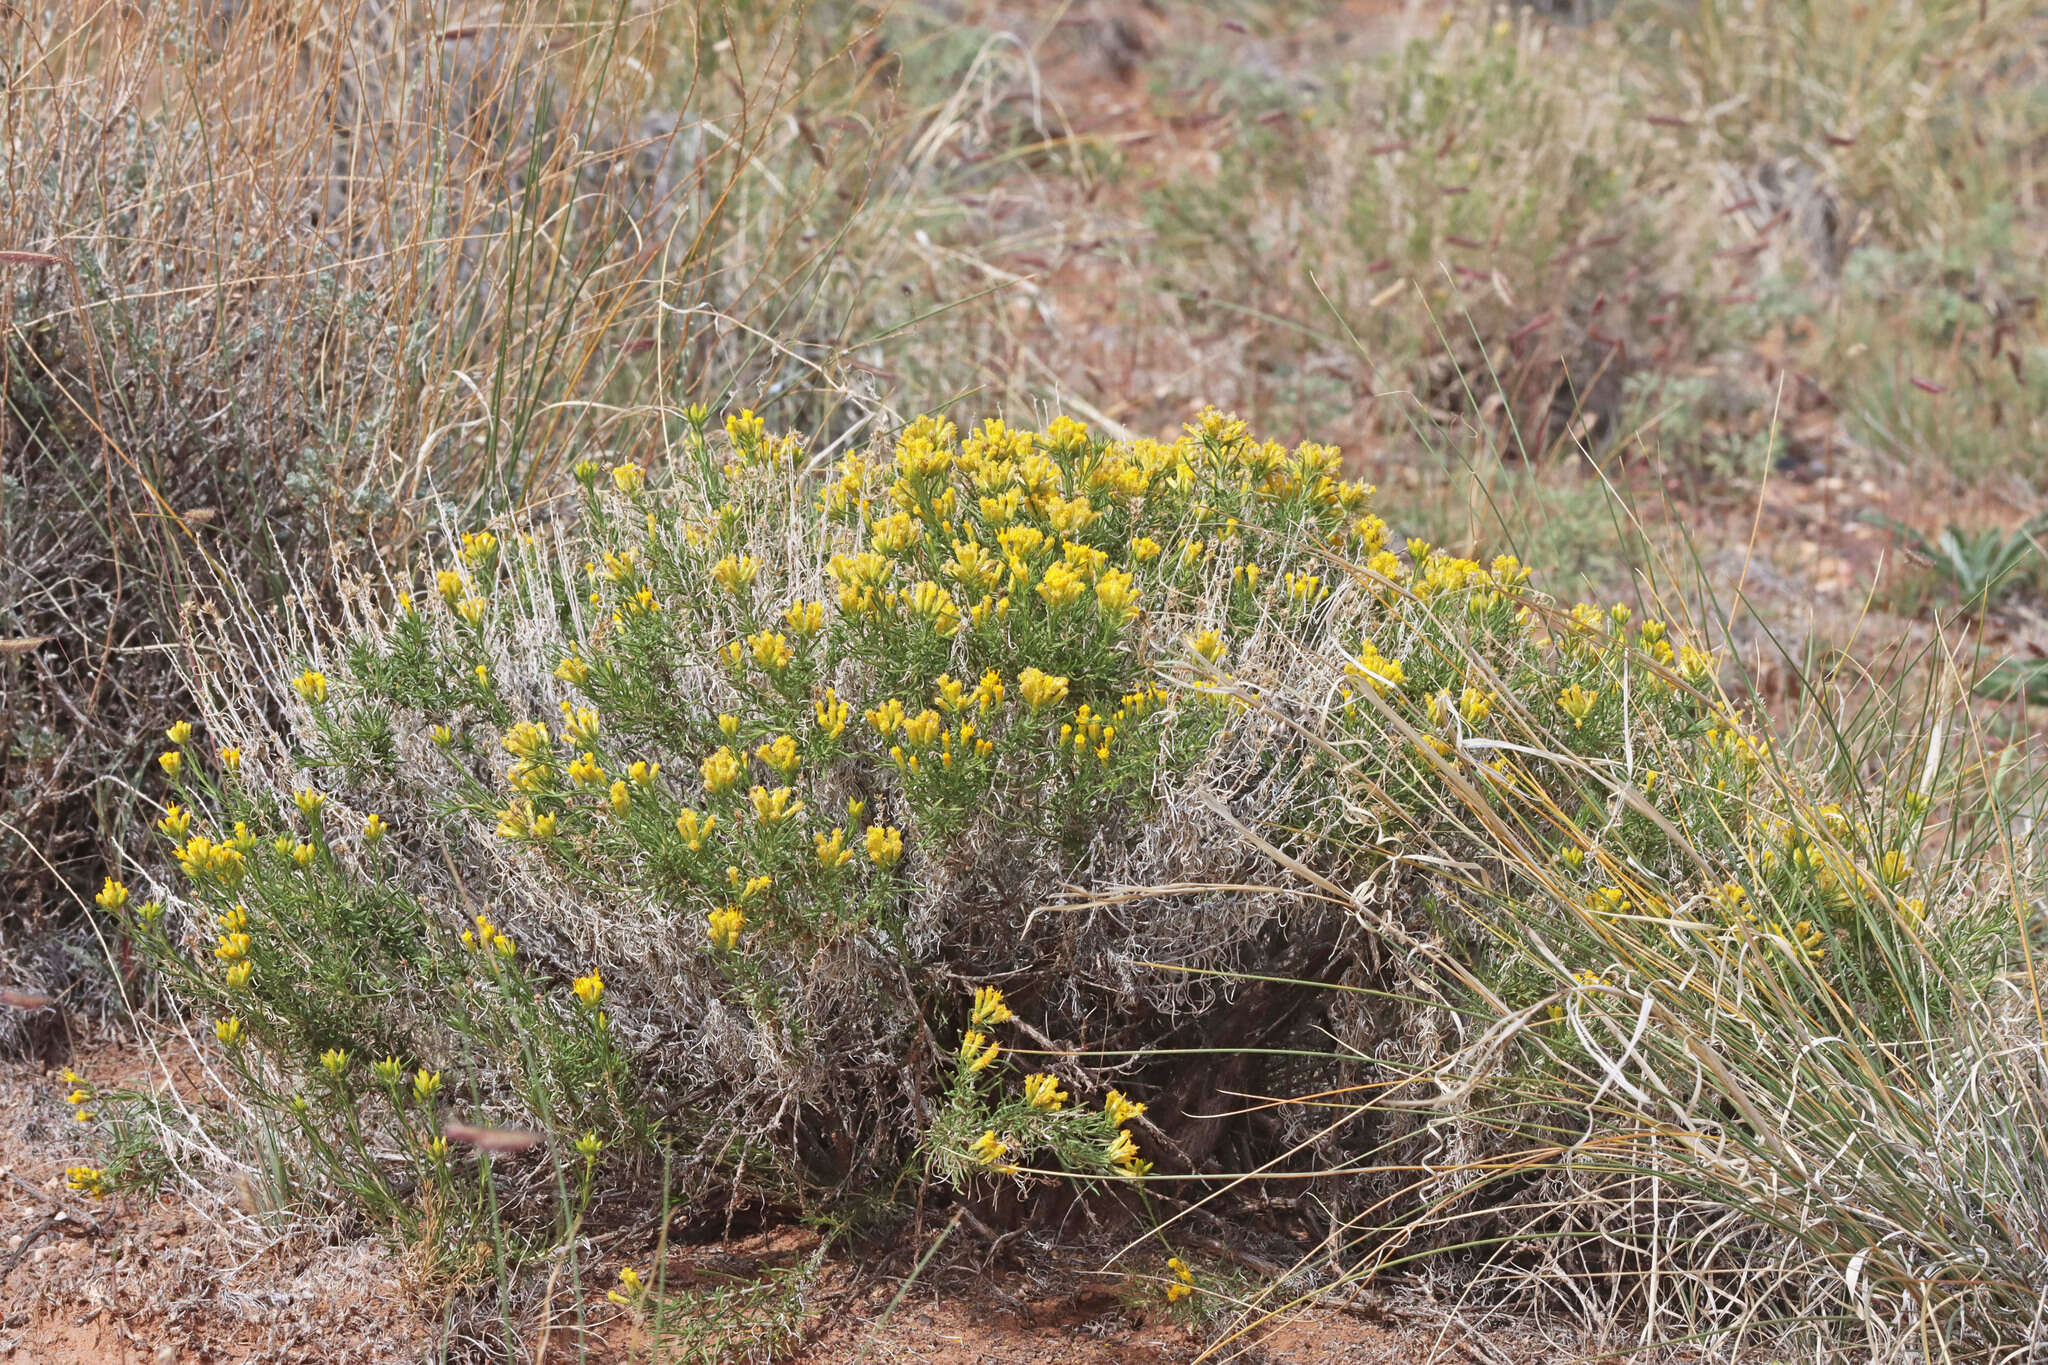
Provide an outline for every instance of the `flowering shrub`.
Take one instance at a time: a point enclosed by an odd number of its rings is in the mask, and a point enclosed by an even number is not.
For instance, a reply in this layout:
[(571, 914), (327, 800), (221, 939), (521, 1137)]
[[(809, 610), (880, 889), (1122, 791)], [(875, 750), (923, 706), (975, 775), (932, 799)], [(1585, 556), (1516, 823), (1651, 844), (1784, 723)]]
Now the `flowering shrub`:
[[(1064, 418), (1037, 434), (990, 422), (964, 438), (937, 418), (913, 423), (886, 458), (854, 454), (817, 479), (797, 444), (742, 412), (715, 441), (699, 413), (673, 471), (580, 464), (581, 520), (467, 534), (416, 596), (398, 595), (328, 662), (290, 677), (291, 742), (215, 716), (210, 758), (184, 726), (162, 763), (174, 793), (161, 827), (184, 877), (170, 916), (154, 900), (132, 914), (132, 932), (177, 991), (215, 1011), (252, 1092), (269, 1097), (318, 1155), (391, 1202), (366, 1140), (345, 1154), (321, 1133), (322, 1114), (389, 1128), (425, 1183), (447, 1163), (442, 1117), (532, 1131), (564, 1150), (585, 1134), (603, 1150), (663, 1147), (774, 1184), (875, 1180), (919, 1141), (953, 1180), (1046, 1157), (1071, 1170), (1131, 1180), (1150, 1167), (1131, 1125), (1146, 1109), (1058, 1047), (1142, 979), (1112, 1034), (1137, 1054), (1160, 1014), (1197, 1012), (1209, 992), (1143, 961), (1231, 970), (1263, 960), (1262, 937), (1298, 897), (1229, 892), (1258, 858), (1229, 840), (1225, 817), (1190, 808), (1194, 795), (1232, 783), (1236, 819), (1273, 820), (1303, 800), (1302, 772), (1256, 771), (1257, 741), (1224, 673), (1234, 650), (1321, 645), (1331, 556), (1379, 553), (1386, 533), (1328, 447), (1264, 445), (1212, 412), (1176, 443), (1105, 443)], [(1037, 1067), (1013, 1068), (1002, 991), (1036, 1016)], [(1055, 907), (1071, 887), (1167, 886), (1118, 907)], [(1180, 934), (1137, 911), (1177, 897)], [(459, 1100), (405, 1078), (460, 1076)]]
[[(1979, 998), (2013, 945), (1973, 898), (1986, 865), (1958, 843), (1927, 856), (1938, 763), (1894, 799), (1843, 801), (1812, 765), (1789, 759), (1720, 695), (1715, 657), (1661, 619), (1542, 600), (1512, 556), (1482, 564), (1415, 540), (1398, 547), (1328, 447), (1268, 445), (1211, 411), (1174, 442), (1107, 442), (1063, 418), (1039, 432), (920, 419), (881, 451), (824, 462), (740, 412), (715, 436), (697, 408), (668, 469), (579, 464), (580, 513), (465, 534), (414, 593), (360, 594), (357, 630), (289, 679), (290, 734), (266, 732), (255, 700), (221, 694), (202, 741), (182, 725), (161, 760), (174, 796), (159, 824), (183, 876), (170, 895), (136, 903), (111, 884), (102, 900), (178, 994), (204, 1007), (297, 1192), (337, 1194), (454, 1248), (495, 1212), (489, 1164), (537, 1144), (556, 1158), (525, 1236), (556, 1237), (655, 1154), (686, 1181), (730, 1180), (789, 1197), (885, 1187), (910, 1159), (963, 1192), (1060, 1173), (1106, 1183), (1322, 1168), (1335, 1207), (1494, 1208), (1482, 1168), (1588, 1178), (1578, 1159), (1509, 1157), (1526, 1134), (1589, 1124), (1638, 1143), (1685, 1066), (1725, 1105), (1621, 1169), (1656, 1174), (1701, 1161), (1706, 1129), (1810, 1175), (1792, 1149), (1878, 1141), (1934, 1159), (1920, 1136), (1801, 1107), (1818, 1027), (1922, 1040)], [(1727, 1167), (1728, 1199), (1799, 1239), (1763, 1163)], [(1205, 1116), (1247, 1092), (1282, 1100), (1233, 1130)], [(1871, 1214), (1826, 1254), (1873, 1254), (1888, 1214)], [(1778, 1086), (1774, 1133), (1753, 1098)], [(1510, 1086), (1500, 1108), (1477, 1097), (1486, 1079)]]

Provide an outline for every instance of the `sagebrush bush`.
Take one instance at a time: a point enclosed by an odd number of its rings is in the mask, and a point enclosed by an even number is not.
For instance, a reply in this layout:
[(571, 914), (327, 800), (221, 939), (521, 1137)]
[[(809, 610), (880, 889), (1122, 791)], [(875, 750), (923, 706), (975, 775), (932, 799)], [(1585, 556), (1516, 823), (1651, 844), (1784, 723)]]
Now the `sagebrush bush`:
[[(260, 651), (271, 681), (245, 692), (240, 667), (208, 673), (202, 725), (172, 732), (163, 830), (182, 873), (145, 902), (110, 884), (102, 901), (175, 994), (209, 1012), (257, 1123), (267, 1172), (290, 1199), (355, 1207), (438, 1249), (441, 1274), (475, 1274), (464, 1252), (499, 1217), (538, 1253), (663, 1172), (692, 1197), (733, 1188), (810, 1205), (896, 1191), (921, 1168), (970, 1201), (1060, 1178), (1181, 1193), (1282, 1174), (1312, 1180), (1340, 1221), (1320, 1233), (1359, 1276), (1426, 1246), (1493, 1246), (1502, 1284), (1527, 1271), (1530, 1237), (1582, 1276), (1664, 1267), (1687, 1292), (1636, 1307), (1726, 1332), (1772, 1301), (1823, 1321), (1840, 1306), (1843, 1268), (1886, 1293), (1923, 1287), (1907, 1318), (1998, 1341), (2017, 1329), (2037, 1257), (2030, 1234), (1957, 1220), (1972, 1179), (2025, 1219), (2042, 1211), (2013, 1113), (1933, 1116), (1956, 1065), (1992, 1066), (2016, 1022), (2004, 977), (2025, 945), (1991, 845), (1975, 835), (1938, 730), (1913, 781), (1878, 773), (1858, 790), (1758, 730), (1718, 689), (1719, 662), (1664, 619), (1542, 599), (1512, 556), (1481, 563), (1391, 535), (1330, 447), (1265, 444), (1211, 410), (1174, 442), (1104, 440), (1066, 418), (1038, 430), (920, 418), (883, 446), (827, 464), (743, 411), (714, 433), (696, 407), (671, 460), (577, 465), (573, 500), (450, 537), (443, 556), (352, 590), (347, 622), (195, 639), (201, 660)], [(127, 1155), (82, 1184), (149, 1178), (144, 1100), (93, 1097)], [(512, 1134), (555, 1163), (491, 1156)], [(1639, 1216), (1654, 1189), (1677, 1224)], [(1998, 1061), (2030, 1104), (2039, 1085)]]

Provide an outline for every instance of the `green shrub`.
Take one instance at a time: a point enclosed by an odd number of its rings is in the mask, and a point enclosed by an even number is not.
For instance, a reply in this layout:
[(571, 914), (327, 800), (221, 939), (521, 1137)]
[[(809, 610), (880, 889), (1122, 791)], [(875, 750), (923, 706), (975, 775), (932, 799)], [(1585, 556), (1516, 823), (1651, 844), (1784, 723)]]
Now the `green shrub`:
[[(666, 465), (578, 465), (579, 502), (452, 538), (445, 558), (351, 595), (351, 629), (258, 647), (274, 663), (260, 692), (214, 671), (203, 729), (173, 733), (164, 831), (184, 875), (145, 904), (105, 898), (166, 985), (213, 1016), (281, 1196), (357, 1209), (436, 1249), (438, 1273), (458, 1280), (482, 1268), (465, 1250), (502, 1226), (514, 1257), (572, 1244), (589, 1210), (666, 1172), (685, 1200), (734, 1189), (815, 1209), (889, 1196), (920, 1170), (970, 1202), (1064, 1177), (1104, 1190), (1222, 1186), (1284, 1174), (1326, 1193), (1356, 1275), (1435, 1247), (1497, 1246), (1496, 1278), (1525, 1274), (1528, 1237), (1554, 1248), (1549, 1264), (1632, 1283), (1654, 1262), (1687, 1292), (1643, 1309), (1730, 1332), (1768, 1301), (1817, 1322), (1843, 1311), (1843, 1272), (1958, 1338), (2005, 1339), (2037, 1257), (2026, 1237), (1960, 1217), (1971, 1179), (2025, 1218), (2042, 1207), (2021, 1157), (2026, 1111), (1931, 1114), (1958, 1074), (1996, 1065), (2021, 1097), (2040, 1093), (2008, 1061), (2024, 911), (1935, 734), (1911, 783), (1845, 757), (1861, 789), (1757, 730), (1718, 690), (1716, 657), (1667, 621), (1543, 600), (1511, 556), (1483, 565), (1413, 540), (1398, 550), (1331, 448), (1264, 444), (1212, 410), (1175, 442), (1107, 442), (1062, 418), (1040, 432), (919, 419), (882, 450), (825, 464), (743, 412), (710, 436), (701, 407)], [(507, 1131), (543, 1146), (552, 1167), (490, 1154)], [(249, 646), (224, 632), (195, 643), (202, 660)], [(1642, 1221), (1649, 1189), (1681, 1222)], [(119, 1137), (137, 1106), (102, 1104)], [(139, 1159), (84, 1183), (142, 1178)]]
[[(1179, 444), (1107, 445), (1064, 419), (1040, 435), (991, 422), (963, 441), (935, 418), (912, 424), (887, 460), (850, 455), (823, 481), (805, 473), (802, 445), (742, 413), (715, 450), (698, 411), (679, 460), (651, 480), (636, 464), (578, 466), (583, 516), (470, 534), (420, 594), (362, 601), (366, 627), (265, 702), (243, 698), (208, 715), (215, 760), (184, 741), (165, 755), (176, 798), (162, 824), (187, 878), (169, 916), (138, 915), (132, 929), (175, 990), (229, 1021), (252, 1092), (289, 1108), (300, 1094), (396, 1131), (399, 1151), (433, 1140), (435, 1108), (396, 1077), (445, 1072), (450, 1113), (543, 1134), (563, 1154), (587, 1130), (622, 1157), (658, 1147), (677, 1162), (783, 1189), (886, 1185), (922, 1135), (952, 1177), (1050, 1150), (1070, 1169), (1123, 1179), (1144, 1168), (1102, 1074), (1052, 1053), (1021, 1085), (997, 1061), (1001, 997), (970, 1016), (973, 988), (997, 984), (1049, 1034), (1142, 1055), (1163, 1015), (1193, 1011), (1204, 984), (1145, 962), (1223, 970), (1260, 964), (1292, 895), (1227, 895), (1252, 861), (1195, 802), (1220, 783), (1247, 819), (1293, 821), (1309, 768), (1273, 771), (1213, 680), (1229, 652), (1313, 645), (1330, 626), (1323, 560), (1334, 546), (1374, 549), (1383, 531), (1329, 448), (1259, 445), (1213, 414)], [(369, 1185), (394, 1217), (376, 1162), (307, 1132), (310, 1188)], [(1056, 906), (1073, 886), (1145, 888), (1123, 909)], [(295, 719), (289, 737), (249, 723), (285, 697)], [(1184, 886), (1172, 923), (1157, 911)], [(363, 1066), (397, 1058), (369, 1085)]]

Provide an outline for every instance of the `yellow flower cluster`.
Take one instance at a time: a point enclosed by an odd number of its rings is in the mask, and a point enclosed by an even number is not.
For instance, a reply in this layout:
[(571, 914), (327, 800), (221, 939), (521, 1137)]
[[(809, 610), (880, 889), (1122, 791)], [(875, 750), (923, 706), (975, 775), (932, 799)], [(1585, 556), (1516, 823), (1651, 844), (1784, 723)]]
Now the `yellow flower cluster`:
[(710, 912), (707, 918), (707, 931), (711, 944), (720, 951), (730, 952), (737, 946), (740, 934), (746, 926), (747, 920), (745, 913), (736, 905), (728, 905)]
[(65, 1097), (65, 1102), (71, 1106), (73, 1121), (80, 1124), (90, 1123), (99, 1116), (92, 1106), (96, 1097), (94, 1092), (81, 1076), (67, 1067), (61, 1074), (63, 1082), (72, 1087)]
[(499, 959), (510, 959), (517, 955), (517, 946), (515, 941), (501, 930), (485, 915), (480, 914), (474, 917), (473, 928), (464, 930), (461, 940), (465, 948), (490, 955)]
[(66, 1167), (66, 1187), (73, 1192), (100, 1199), (112, 1191), (104, 1168), (86, 1165)]

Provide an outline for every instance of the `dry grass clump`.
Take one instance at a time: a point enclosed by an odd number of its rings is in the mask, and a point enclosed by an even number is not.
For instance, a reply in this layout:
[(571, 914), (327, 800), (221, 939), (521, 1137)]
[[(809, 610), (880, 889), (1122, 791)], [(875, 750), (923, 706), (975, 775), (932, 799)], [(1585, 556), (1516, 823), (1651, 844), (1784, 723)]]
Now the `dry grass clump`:
[[(1484, 1249), (1460, 1290), (1484, 1301), (1528, 1295), (1593, 1327), (1703, 1340), (1733, 1355), (1763, 1343), (1896, 1359), (2024, 1360), (2041, 1347), (2048, 1194), (2040, 1159), (2048, 1112), (2040, 1068), (2042, 893), (2032, 844), (2041, 791), (2031, 769), (1987, 759), (1950, 676), (1948, 701), (1913, 711), (1894, 698), (1852, 713), (1823, 688), (1813, 735), (1791, 744), (1752, 729), (1719, 695), (1702, 655), (1664, 651), (1665, 625), (1581, 606), (1549, 623), (1542, 671), (1510, 671), (1478, 631), (1442, 656), (1434, 699), (1389, 698), (1352, 726), (1320, 706), (1348, 802), (1330, 837), (1389, 845), (1389, 871), (1358, 889), (1326, 887), (1370, 914), (1400, 886), (1434, 907), (1440, 934), (1410, 944), (1418, 981), (1435, 984), (1458, 1032), (1450, 1061), (1381, 1058), (1355, 1123), (1422, 1124), (1431, 1157), (1412, 1164), (1388, 1147), (1376, 1159), (1417, 1174), (1401, 1193), (1349, 1221), (1342, 1235), (1361, 1279), (1405, 1261), (1430, 1239)], [(1450, 705), (1461, 675), (1473, 704)], [(1305, 699), (1327, 697), (1334, 670)]]

